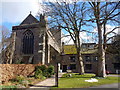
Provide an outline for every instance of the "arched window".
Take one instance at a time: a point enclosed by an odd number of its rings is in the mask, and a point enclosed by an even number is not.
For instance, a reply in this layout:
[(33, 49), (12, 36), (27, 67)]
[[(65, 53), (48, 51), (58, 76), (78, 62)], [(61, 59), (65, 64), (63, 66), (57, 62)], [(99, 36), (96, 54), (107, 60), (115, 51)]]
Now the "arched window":
[(26, 54), (33, 54), (34, 48), (34, 36), (32, 32), (33, 31), (28, 30), (24, 33), (23, 40), (23, 53)]

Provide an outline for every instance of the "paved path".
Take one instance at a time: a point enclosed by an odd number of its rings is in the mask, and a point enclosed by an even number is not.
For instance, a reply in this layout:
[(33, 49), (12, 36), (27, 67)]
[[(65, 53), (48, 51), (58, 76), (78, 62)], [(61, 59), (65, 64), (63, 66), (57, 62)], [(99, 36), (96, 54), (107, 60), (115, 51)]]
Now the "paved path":
[(91, 87), (89, 88), (120, 88), (120, 83), (118, 84), (119, 83), (115, 83), (113, 84), (109, 84), (97, 86)]
[[(49, 87), (55, 86), (55, 76), (52, 77), (47, 79), (41, 82), (40, 82), (33, 86), (28, 89), (28, 90), (33, 89), (31, 90), (36, 89), (34, 90), (39, 89), (49, 90), (51, 88)], [(61, 76), (65, 73), (59, 73), (58, 77), (61, 78), (59, 77), (63, 77)]]
[(116, 75), (108, 74), (110, 75), (106, 75), (109, 76), (116, 77), (120, 77), (120, 75)]

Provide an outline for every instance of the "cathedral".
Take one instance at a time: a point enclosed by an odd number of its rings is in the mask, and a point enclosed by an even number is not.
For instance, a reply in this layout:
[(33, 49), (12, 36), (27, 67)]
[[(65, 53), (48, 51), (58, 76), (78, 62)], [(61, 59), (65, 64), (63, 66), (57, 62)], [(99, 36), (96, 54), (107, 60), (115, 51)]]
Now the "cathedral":
[[(16, 57), (19, 57), (19, 63), (30, 64), (44, 64), (49, 65), (50, 63), (54, 63), (58, 62), (60, 58), (61, 48), (61, 30), (59, 28), (53, 29), (49, 29), (47, 25), (46, 19), (44, 15), (40, 15), (40, 20), (38, 20), (30, 13), (22, 22), (19, 26), (13, 26), (12, 28), (12, 32), (15, 33), (16, 33), (15, 44), (14, 62), (13, 60), (14, 63), (18, 62)], [(56, 59), (57, 57), (57, 61)]]

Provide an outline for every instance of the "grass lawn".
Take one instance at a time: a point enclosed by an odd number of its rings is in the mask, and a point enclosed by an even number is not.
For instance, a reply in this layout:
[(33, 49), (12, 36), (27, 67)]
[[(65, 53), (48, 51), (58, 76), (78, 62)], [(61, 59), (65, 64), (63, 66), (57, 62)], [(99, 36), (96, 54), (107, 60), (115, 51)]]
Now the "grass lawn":
[(0, 89), (5, 88), (8, 90), (10, 89), (11, 90), (16, 90), (17, 87), (15, 86), (0, 86)]
[[(96, 86), (105, 84), (118, 83), (118, 77), (111, 77), (111, 76), (104, 78), (99, 78), (94, 76), (96, 75), (92, 74), (79, 75), (76, 73), (72, 73), (72, 77), (67, 77), (66, 78), (67, 74), (64, 74), (59, 80), (59, 87), (57, 88), (87, 88), (92, 86)], [(84, 81), (92, 78), (95, 78), (99, 81), (97, 82), (86, 82)], [(54, 88), (56, 88), (55, 86)]]

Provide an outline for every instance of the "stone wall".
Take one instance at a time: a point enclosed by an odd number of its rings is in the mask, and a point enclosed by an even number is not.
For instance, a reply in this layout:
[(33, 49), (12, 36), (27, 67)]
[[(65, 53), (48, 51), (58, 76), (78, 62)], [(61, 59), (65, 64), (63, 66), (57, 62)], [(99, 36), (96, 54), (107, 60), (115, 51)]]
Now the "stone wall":
[(12, 79), (19, 75), (28, 76), (35, 74), (34, 73), (35, 66), (41, 65), (39, 64), (0, 64), (0, 81), (5, 81), (5, 82), (9, 80), (10, 79)]

